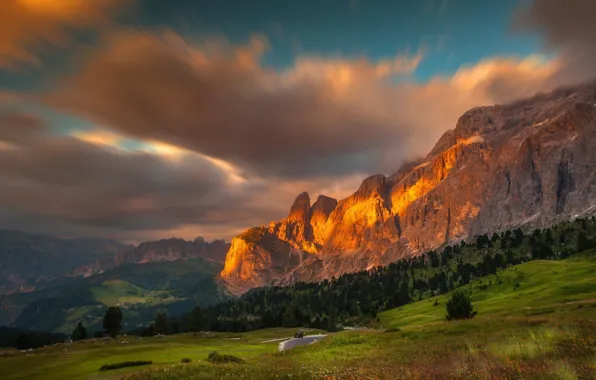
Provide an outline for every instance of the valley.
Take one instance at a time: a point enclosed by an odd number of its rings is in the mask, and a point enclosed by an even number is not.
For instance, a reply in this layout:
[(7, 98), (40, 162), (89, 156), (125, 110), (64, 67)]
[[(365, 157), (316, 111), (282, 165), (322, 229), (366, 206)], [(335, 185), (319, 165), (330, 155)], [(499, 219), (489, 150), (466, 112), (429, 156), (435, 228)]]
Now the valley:
[[(197, 303), (206, 306), (225, 300), (227, 296), (216, 284), (214, 277), (223, 267), (221, 256), (227, 249), (225, 242), (206, 243), (202, 238), (190, 243), (179, 238), (144, 243), (135, 248), (128, 248), (83, 265), (78, 263), (78, 269), (71, 269), (63, 259), (56, 263), (64, 266), (65, 275), (50, 282), (39, 284), (36, 289), (0, 296), (0, 325), (8, 325), (35, 330), (69, 334), (80, 320), (92, 329), (101, 329), (101, 322), (106, 306), (119, 306), (127, 311), (126, 329), (143, 326), (153, 319), (157, 311), (163, 309), (171, 315), (177, 315), (188, 311)], [(14, 271), (19, 270), (13, 263), (4, 266)], [(83, 246), (77, 256), (85, 257)], [(5, 251), (0, 251), (0, 256), (9, 254)], [(87, 260), (96, 260), (95, 256), (89, 256)]]

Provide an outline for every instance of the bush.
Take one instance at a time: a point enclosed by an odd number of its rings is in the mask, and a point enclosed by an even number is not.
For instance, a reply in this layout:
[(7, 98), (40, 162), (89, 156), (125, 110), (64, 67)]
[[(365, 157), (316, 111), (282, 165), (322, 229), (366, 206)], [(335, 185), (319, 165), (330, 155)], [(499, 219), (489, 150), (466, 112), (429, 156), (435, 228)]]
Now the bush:
[(214, 351), (209, 354), (207, 361), (213, 363), (213, 364), (228, 363), (244, 363), (244, 360), (241, 359), (237, 357), (230, 355), (222, 355), (215, 351)]
[(152, 361), (134, 361), (130, 362), (124, 362), (106, 365), (103, 365), (100, 369), (100, 371), (104, 371), (117, 369), (135, 366), (149, 365), (153, 363)]
[(183, 358), (181, 361), (181, 363), (189, 363), (193, 361), (189, 358)]
[(461, 290), (455, 290), (451, 295), (446, 305), (447, 317), (446, 315), (447, 320), (460, 319), (469, 319), (474, 317), (477, 313), (473, 308), (470, 297), (465, 291)]

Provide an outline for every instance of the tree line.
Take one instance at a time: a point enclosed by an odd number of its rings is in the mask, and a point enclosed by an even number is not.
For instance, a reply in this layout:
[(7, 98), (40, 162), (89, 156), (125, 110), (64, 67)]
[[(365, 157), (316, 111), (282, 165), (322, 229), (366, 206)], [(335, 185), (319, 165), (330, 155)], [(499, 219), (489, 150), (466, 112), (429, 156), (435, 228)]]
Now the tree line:
[[(473, 239), (427, 252), (419, 256), (403, 259), (386, 266), (344, 275), (317, 283), (299, 282), (289, 286), (275, 286), (254, 289), (237, 299), (233, 299), (204, 309), (197, 305), (189, 313), (179, 316), (168, 316), (165, 311), (158, 311), (152, 324), (127, 332), (132, 334), (145, 336), (199, 331), (240, 332), (273, 327), (307, 327), (335, 331), (342, 326), (367, 323), (376, 318), (379, 312), (445, 293), (467, 284), (477, 278), (496, 273), (500, 269), (532, 260), (558, 260), (596, 247), (596, 218), (591, 217), (562, 222), (545, 229), (538, 229), (526, 234), (519, 228), (498, 233), (480, 235)], [(95, 337), (115, 336), (121, 333), (124, 315), (118, 307), (109, 307), (103, 319), (103, 331), (96, 332)], [(83, 326), (79, 323), (71, 335), (72, 340), (84, 339), (88, 336)], [(44, 339), (37, 342), (51, 342), (46, 335)], [(457, 305), (461, 305), (461, 299), (456, 298)], [(6, 346), (17, 346), (13, 343)]]

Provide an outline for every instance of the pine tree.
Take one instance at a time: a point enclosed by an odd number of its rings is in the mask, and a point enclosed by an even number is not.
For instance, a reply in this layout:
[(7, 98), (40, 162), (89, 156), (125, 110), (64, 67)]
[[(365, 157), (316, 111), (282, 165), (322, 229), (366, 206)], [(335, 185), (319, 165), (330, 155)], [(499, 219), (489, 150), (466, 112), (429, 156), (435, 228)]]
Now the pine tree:
[(83, 323), (79, 322), (73, 331), (71, 335), (71, 339), (74, 341), (84, 340), (87, 338), (87, 334), (86, 330), (82, 324)]
[(123, 314), (119, 307), (109, 307), (104, 316), (103, 321), (103, 327), (112, 337), (116, 337), (119, 333), (122, 327)]
[(267, 309), (264, 314), (262, 318), (262, 322), (263, 328), (277, 327), (277, 324), (271, 309)]
[(337, 314), (336, 310), (332, 307), (330, 312), (329, 315), (327, 323), (326, 330), (330, 332), (335, 332), (338, 330), (337, 327)]
[(294, 314), (290, 308), (288, 307), (282, 316), (282, 326), (285, 327), (294, 327), (296, 326), (296, 322)]
[(167, 332), (168, 325), (167, 320), (167, 314), (164, 312), (159, 311), (156, 315), (154, 323), (154, 329), (157, 334), (166, 334)]
[(189, 316), (189, 325), (188, 330), (191, 332), (197, 332), (201, 331), (203, 327), (205, 322), (203, 312), (200, 306), (196, 305), (192, 310)]
[(473, 308), (470, 297), (464, 290), (458, 289), (453, 292), (447, 302), (446, 307), (447, 314), (446, 318), (449, 320), (456, 319), (466, 319), (473, 318), (477, 312)]

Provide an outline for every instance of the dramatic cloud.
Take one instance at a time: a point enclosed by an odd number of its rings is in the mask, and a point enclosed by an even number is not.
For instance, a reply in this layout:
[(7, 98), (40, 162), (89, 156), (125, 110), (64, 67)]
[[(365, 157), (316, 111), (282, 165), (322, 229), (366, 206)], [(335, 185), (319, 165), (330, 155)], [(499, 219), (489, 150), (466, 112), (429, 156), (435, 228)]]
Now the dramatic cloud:
[[(0, 175), (2, 182), (0, 189), (0, 224), (3, 228), (15, 228), (71, 235), (98, 235), (132, 239), (149, 238), (147, 231), (165, 231), (183, 226), (194, 226), (194, 236), (202, 233), (202, 225), (230, 230), (230, 220), (257, 222), (261, 218), (276, 218), (282, 211), (276, 202), (269, 207), (254, 201), (266, 190), (257, 181), (249, 183), (236, 180), (233, 173), (207, 158), (189, 152), (173, 160), (164, 146), (146, 143), (133, 150), (118, 145), (118, 140), (86, 140), (78, 137), (53, 135), (44, 129), (44, 122), (32, 115), (5, 115), (0, 118)], [(220, 211), (227, 216), (227, 221), (221, 218)]]
[(596, 1), (590, 0), (535, 0), (526, 7), (521, 9), (514, 21), (514, 27), (518, 30), (530, 32), (536, 32), (544, 38), (546, 48), (554, 52), (559, 57), (561, 68), (552, 79), (553, 84), (558, 85), (573, 82), (579, 82), (596, 76), (596, 24), (593, 19), (596, 12)]
[(38, 63), (37, 49), (42, 48), (44, 44), (62, 46), (71, 42), (71, 37), (69, 32), (73, 29), (85, 29), (101, 27), (108, 23), (113, 12), (130, 2), (129, 0), (1, 0), (0, 5), (0, 67), (15, 67), (20, 63)]
[(341, 174), (356, 169), (373, 170), (357, 156), (401, 134), (386, 114), (369, 112), (356, 102), (363, 100), (352, 96), (356, 86), (363, 89), (381, 78), (414, 70), (421, 57), (420, 53), (412, 57), (401, 56), (376, 63), (365, 61), (300, 59), (293, 70), (281, 74), (260, 66), (259, 59), (268, 44), (265, 39), (254, 37), (246, 46), (233, 46), (221, 41), (210, 41), (198, 47), (191, 46), (179, 36), (172, 34), (153, 36), (137, 33), (128, 33), (112, 38), (80, 75), (74, 77), (61, 93), (52, 97), (52, 104), (133, 136), (164, 141), (242, 165), (257, 172), (289, 176), (310, 176), (335, 172)]
[(594, 74), (596, 29), (588, 16), (594, 14), (593, 2), (537, 0), (516, 15), (516, 29), (543, 34), (547, 56), (538, 54), (522, 58), (495, 57), (463, 67), (450, 76), (439, 76), (418, 84), (409, 77), (424, 58), (424, 51), (400, 54), (389, 60), (371, 61), (364, 58), (301, 56), (286, 70), (272, 70), (261, 62), (269, 46), (266, 39), (257, 35), (241, 46), (221, 40), (188, 41), (174, 33), (150, 34), (132, 30), (112, 35), (106, 39), (77, 74), (58, 80), (54, 91), (43, 95), (41, 102), (103, 127), (73, 132), (68, 136), (51, 135), (35, 117), (19, 114), (0, 117), (0, 211), (0, 225), (61, 234), (97, 235), (136, 239), (175, 235), (183, 236), (230, 237), (240, 230), (284, 217), (295, 195), (306, 189), (313, 198), (320, 193), (341, 198), (356, 190), (361, 179), (372, 173), (394, 173), (404, 161), (426, 155), (446, 129), (454, 128), (460, 115), (472, 107), (513, 101), (569, 83), (588, 79)]
[[(174, 33), (156, 36), (133, 32), (113, 36), (79, 74), (67, 80), (47, 101), (57, 107), (137, 138), (159, 140), (227, 161), (259, 176), (291, 178), (339, 177), (358, 172), (394, 172), (404, 159), (426, 154), (444, 131), (454, 126), (458, 116), (473, 106), (513, 100), (542, 90), (545, 77), (551, 76), (556, 64), (536, 57), (525, 59), (491, 59), (469, 68), (462, 68), (453, 78), (436, 78), (425, 84), (408, 83), (403, 76), (415, 70), (423, 57), (422, 51), (412, 55), (399, 54), (393, 59), (374, 62), (364, 59), (298, 57), (293, 67), (281, 72), (268, 69), (259, 62), (267, 46), (266, 39), (254, 37), (245, 45), (233, 46), (223, 41), (209, 41), (195, 46)], [(401, 75), (401, 82), (393, 81), (394, 75)]]

